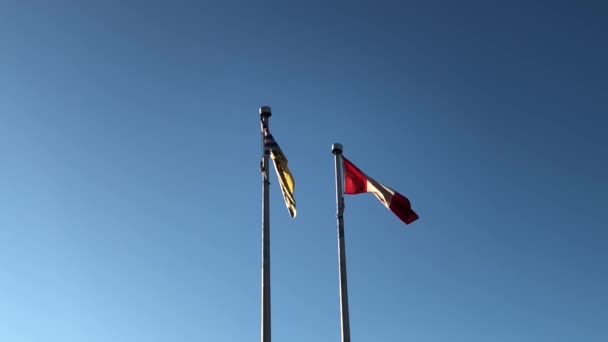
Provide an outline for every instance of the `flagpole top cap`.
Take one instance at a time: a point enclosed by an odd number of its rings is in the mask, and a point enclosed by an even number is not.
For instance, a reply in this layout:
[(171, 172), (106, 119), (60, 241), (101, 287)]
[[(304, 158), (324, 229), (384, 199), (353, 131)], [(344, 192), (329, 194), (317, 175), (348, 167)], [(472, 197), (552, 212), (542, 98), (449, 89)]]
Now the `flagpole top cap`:
[(333, 145), (332, 143), (332, 153), (337, 154), (341, 154), (343, 152), (343, 148), (342, 144), (338, 143), (334, 143)]
[(260, 116), (264, 116), (268, 117), (272, 115), (271, 111), (271, 107), (269, 106), (262, 106), (259, 108), (259, 112)]

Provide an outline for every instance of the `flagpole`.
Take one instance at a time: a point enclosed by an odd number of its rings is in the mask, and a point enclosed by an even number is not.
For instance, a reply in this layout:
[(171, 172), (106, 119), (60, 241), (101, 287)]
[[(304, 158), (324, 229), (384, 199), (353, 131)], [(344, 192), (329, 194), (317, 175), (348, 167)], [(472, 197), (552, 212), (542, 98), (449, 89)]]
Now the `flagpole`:
[(262, 163), (263, 199), (262, 208), (262, 266), (261, 289), (261, 342), (271, 342), (271, 312), (270, 279), (270, 242), (269, 201), (269, 150), (265, 148), (264, 139), (264, 128), (268, 129), (268, 122), (271, 115), (271, 108), (268, 106), (262, 106), (259, 110), (261, 122), (262, 156), (263, 154)]
[(345, 248), (344, 226), (343, 217), (344, 207), (343, 188), (342, 153), (343, 149), (342, 145), (338, 143), (332, 144), (332, 152), (335, 157), (336, 194), (337, 210), (337, 230), (338, 238), (339, 270), (340, 292), (341, 329), (341, 342), (350, 342), (350, 330), (347, 281), (346, 261)]

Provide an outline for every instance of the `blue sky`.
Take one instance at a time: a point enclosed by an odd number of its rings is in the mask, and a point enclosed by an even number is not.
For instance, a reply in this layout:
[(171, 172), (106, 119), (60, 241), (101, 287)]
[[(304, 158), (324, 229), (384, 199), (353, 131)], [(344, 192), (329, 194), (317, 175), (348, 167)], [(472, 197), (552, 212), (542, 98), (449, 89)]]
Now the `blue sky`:
[(0, 340), (16, 342), (59, 341), (259, 341), (260, 319), (261, 200), (259, 105), (273, 106), (270, 128), (289, 159), (296, 181), (297, 219), (290, 220), (274, 175), (271, 194), (273, 340), (278, 341), (338, 341), (340, 336), (332, 142), (344, 143), (344, 154), (364, 172), (409, 197), (421, 219), (406, 227), (371, 195), (347, 196), (345, 214), (352, 341), (608, 341), (608, 255), (605, 211), (608, 204), (607, 117), (608, 48), (605, 41), (607, 5), (593, 2), (347, 2), (119, 2), (5, 1), (0, 4), (0, 263)]

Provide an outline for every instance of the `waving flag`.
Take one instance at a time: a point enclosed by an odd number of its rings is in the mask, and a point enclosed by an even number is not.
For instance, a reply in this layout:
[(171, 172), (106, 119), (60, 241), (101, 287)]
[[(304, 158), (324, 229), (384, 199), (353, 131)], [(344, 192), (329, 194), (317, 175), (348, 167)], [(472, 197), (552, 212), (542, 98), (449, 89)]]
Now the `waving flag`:
[(264, 145), (265, 153), (269, 153), (274, 165), (277, 176), (279, 180), (280, 187), (288, 210), (291, 217), (295, 219), (296, 213), (296, 204), (294, 196), (294, 192), (295, 184), (293, 176), (287, 165), (288, 163), (287, 159), (276, 141), (270, 133), (267, 127), (264, 130)]
[(406, 197), (386, 186), (376, 181), (365, 174), (347, 159), (342, 157), (344, 165), (344, 193), (347, 194), (373, 193), (380, 201), (383, 205), (389, 209), (405, 223), (410, 224), (419, 218), (417, 214), (412, 210), (410, 202)]

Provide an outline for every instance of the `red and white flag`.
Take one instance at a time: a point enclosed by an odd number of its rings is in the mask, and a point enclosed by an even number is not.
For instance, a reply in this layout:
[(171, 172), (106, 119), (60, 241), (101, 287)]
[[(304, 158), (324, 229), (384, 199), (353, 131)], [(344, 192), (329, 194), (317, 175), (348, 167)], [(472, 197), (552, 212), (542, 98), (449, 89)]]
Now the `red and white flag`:
[(344, 164), (344, 194), (357, 194), (369, 192), (373, 193), (380, 201), (406, 224), (410, 224), (419, 218), (417, 214), (412, 210), (410, 202), (406, 197), (386, 186), (377, 182), (365, 174), (354, 165), (347, 159), (342, 157)]

